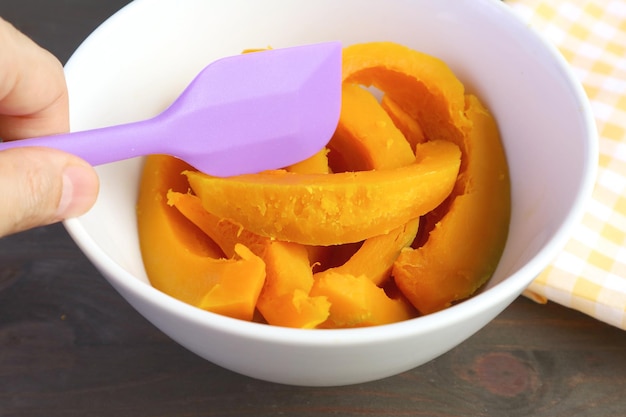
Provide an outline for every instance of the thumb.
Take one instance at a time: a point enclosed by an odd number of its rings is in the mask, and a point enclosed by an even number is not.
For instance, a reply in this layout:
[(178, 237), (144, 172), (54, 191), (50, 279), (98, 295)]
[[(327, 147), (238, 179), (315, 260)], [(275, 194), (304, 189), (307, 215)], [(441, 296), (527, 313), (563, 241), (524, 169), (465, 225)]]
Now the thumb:
[(0, 237), (35, 227), (49, 224), (82, 214), (88, 210), (95, 202), (99, 187), (99, 181), (95, 170), (80, 158), (57, 150), (37, 147), (25, 147), (0, 151)]

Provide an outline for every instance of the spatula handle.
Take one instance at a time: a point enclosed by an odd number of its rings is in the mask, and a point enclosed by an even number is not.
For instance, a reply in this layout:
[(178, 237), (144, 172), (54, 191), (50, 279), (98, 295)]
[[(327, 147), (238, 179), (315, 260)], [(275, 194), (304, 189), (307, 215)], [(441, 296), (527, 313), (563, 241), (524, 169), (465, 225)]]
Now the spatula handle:
[[(94, 166), (130, 158), (146, 154), (139, 138), (150, 136), (146, 129), (153, 129), (150, 123), (137, 122), (89, 130), (4, 142), (0, 143), (0, 151), (15, 148), (38, 146), (58, 149), (78, 156)], [(150, 149), (155, 149), (154, 143)], [(158, 136), (154, 136), (157, 141)]]

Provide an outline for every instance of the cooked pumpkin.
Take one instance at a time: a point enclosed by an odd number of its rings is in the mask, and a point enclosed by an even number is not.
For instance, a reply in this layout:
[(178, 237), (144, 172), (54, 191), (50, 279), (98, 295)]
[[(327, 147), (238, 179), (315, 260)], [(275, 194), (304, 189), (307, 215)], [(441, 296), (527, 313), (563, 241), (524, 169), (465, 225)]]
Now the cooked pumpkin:
[(505, 245), (511, 208), (508, 166), (495, 119), (476, 96), (469, 94), (450, 68), (438, 58), (389, 42), (372, 42), (345, 47), (343, 54), (343, 94), (340, 121), (328, 147), (310, 158), (283, 169), (228, 178), (216, 178), (198, 172), (172, 157), (148, 156), (144, 169), (137, 209), (141, 251), (150, 281), (156, 288), (197, 307), (245, 320), (261, 320), (272, 325), (303, 328), (337, 328), (381, 325), (439, 311), (474, 294), (493, 274)]

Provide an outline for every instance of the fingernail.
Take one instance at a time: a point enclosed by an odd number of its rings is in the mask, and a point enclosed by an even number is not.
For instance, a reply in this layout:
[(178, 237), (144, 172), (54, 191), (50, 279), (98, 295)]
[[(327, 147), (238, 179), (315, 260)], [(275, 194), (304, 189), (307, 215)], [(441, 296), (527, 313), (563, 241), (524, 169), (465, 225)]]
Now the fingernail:
[(57, 219), (65, 219), (78, 216), (84, 214), (94, 204), (98, 190), (98, 182), (96, 174), (90, 166), (74, 165), (70, 165), (64, 169), (62, 177), (62, 192), (57, 209)]

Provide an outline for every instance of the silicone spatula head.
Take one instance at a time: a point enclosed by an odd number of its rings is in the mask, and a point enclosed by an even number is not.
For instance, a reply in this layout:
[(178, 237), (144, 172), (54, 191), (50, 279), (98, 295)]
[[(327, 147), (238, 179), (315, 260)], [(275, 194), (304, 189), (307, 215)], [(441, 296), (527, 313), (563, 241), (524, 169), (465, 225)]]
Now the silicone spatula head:
[(175, 140), (168, 141), (169, 153), (186, 161), (201, 171), (223, 176), (283, 167), (305, 159), (323, 148), (329, 141), (337, 125), (341, 106), (341, 48), (339, 43), (322, 43), (312, 45), (250, 53), (217, 61), (203, 70), (180, 97), (164, 114), (171, 126), (176, 126), (172, 133)]
[(49, 146), (73, 153), (96, 165), (151, 154), (168, 154), (180, 158), (201, 171), (215, 176), (228, 176), (284, 167), (307, 158), (323, 148), (330, 139), (337, 125), (341, 104), (341, 45), (336, 42), (329, 42), (239, 55), (217, 60), (201, 71), (174, 103), (158, 116), (143, 121), (91, 130), (4, 143), (0, 143), (0, 150), (26, 146)]

